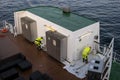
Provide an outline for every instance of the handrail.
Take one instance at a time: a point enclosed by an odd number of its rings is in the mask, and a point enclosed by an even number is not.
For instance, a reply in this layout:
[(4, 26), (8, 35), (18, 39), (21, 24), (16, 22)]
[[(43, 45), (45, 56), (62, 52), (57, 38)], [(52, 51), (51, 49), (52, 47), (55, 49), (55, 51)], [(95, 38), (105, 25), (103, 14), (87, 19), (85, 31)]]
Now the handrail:
[[(115, 62), (120, 63), (120, 54), (116, 53), (116, 51), (114, 50), (112, 59), (114, 63)], [(99, 46), (103, 49), (104, 51), (104, 46)], [(105, 47), (108, 48), (110, 47), (110, 45), (107, 47), (106, 45)], [(111, 43), (110, 42), (110, 44), (111, 44)], [(103, 53), (103, 55), (104, 55), (104, 54)]]
[(111, 69), (112, 62), (113, 54), (114, 40), (114, 39), (113, 37), (109, 45), (108, 44), (108, 48), (107, 46), (105, 47), (104, 48), (105, 51), (103, 51), (104, 53), (103, 54), (107, 59), (108, 57), (107, 63), (105, 63), (105, 68), (108, 67), (108, 70), (104, 73), (106, 74), (102, 76), (105, 76), (101, 79), (104, 80), (109, 80), (110, 73)]

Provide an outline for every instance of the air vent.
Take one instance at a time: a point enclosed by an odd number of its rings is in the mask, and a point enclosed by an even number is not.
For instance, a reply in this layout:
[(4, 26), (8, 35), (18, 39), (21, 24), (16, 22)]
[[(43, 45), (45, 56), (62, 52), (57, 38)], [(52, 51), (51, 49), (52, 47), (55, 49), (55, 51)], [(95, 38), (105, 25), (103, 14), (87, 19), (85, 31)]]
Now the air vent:
[(70, 7), (66, 7), (68, 6), (64, 7), (63, 8), (63, 13), (70, 13)]
[(98, 67), (96, 66), (94, 66), (94, 69), (98, 70)]
[(99, 61), (95, 61), (96, 64), (99, 64), (101, 62)]

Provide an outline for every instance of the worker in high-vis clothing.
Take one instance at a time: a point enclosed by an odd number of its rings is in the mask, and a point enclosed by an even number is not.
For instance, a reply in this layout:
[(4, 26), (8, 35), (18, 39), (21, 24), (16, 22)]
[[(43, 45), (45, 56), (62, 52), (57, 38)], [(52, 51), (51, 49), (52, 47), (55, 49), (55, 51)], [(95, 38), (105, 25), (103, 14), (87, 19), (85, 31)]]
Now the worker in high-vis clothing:
[(83, 61), (84, 62), (88, 63), (88, 56), (91, 50), (91, 47), (87, 46), (83, 49), (82, 55)]
[(43, 42), (42, 44), (43, 37), (39, 37), (35, 39), (34, 43), (37, 47), (37, 49), (42, 49), (42, 46)]

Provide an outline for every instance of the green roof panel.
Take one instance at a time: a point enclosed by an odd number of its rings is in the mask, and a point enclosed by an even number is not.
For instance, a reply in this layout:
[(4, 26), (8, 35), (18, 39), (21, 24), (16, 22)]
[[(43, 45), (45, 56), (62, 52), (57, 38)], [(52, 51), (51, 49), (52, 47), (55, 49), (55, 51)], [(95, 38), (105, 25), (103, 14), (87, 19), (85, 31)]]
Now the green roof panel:
[(57, 24), (63, 27), (72, 31), (75, 31), (79, 29), (94, 23), (97, 22), (80, 16), (72, 13), (68, 14), (70, 13), (63, 13), (62, 9), (54, 7), (50, 7), (40, 6), (39, 7), (35, 7), (26, 9), (24, 9), (32, 13), (41, 17)]

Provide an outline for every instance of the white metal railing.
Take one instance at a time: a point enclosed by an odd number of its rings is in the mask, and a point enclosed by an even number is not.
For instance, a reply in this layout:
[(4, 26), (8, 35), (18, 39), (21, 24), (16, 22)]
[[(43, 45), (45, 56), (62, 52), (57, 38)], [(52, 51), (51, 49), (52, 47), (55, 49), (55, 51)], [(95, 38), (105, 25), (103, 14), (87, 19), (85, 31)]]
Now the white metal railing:
[(10, 23), (4, 20), (0, 22), (0, 23), (2, 26), (1, 25), (0, 29), (7, 28), (13, 35), (14, 33), (14, 38), (16, 35), (16, 31), (14, 26)]
[(5, 24), (5, 28), (10, 29), (8, 30), (12, 33), (14, 33), (14, 28), (12, 24), (7, 22), (6, 20), (4, 23)]
[[(104, 69), (108, 68), (104, 75), (103, 76), (102, 80), (109, 80), (109, 78), (111, 70), (112, 62), (113, 52), (114, 42), (114, 38), (113, 38), (110, 43), (108, 47), (104, 48), (105, 51), (103, 51), (104, 53), (103, 54), (105, 57), (107, 61), (106, 64), (105, 63), (105, 68)], [(107, 59), (108, 59), (109, 60), (107, 60)]]

